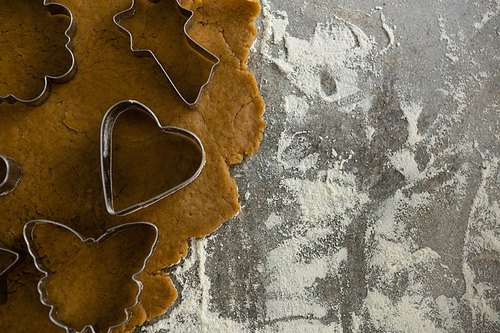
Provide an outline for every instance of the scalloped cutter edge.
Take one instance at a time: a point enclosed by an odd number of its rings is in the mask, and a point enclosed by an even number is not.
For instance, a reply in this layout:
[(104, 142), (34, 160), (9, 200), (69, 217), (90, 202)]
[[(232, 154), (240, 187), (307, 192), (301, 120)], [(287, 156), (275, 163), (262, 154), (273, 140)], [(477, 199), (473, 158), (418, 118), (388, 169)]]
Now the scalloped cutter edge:
[[(155, 229), (155, 239), (148, 254), (145, 258), (141, 269), (132, 275), (132, 280), (138, 285), (138, 291), (134, 300), (134, 304), (124, 309), (126, 317), (124, 321), (108, 328), (107, 333), (111, 333), (113, 329), (119, 327), (128, 322), (131, 317), (130, 310), (140, 302), (139, 298), (144, 286), (136, 277), (144, 271), (148, 262), (156, 247), (158, 240), (158, 229), (154, 224), (147, 222), (134, 222), (123, 224), (110, 228), (102, 235), (96, 239), (92, 238), (84, 238), (77, 232), (73, 229), (63, 224), (47, 220), (32, 220), (25, 225), (23, 229), (23, 236), (28, 248), (29, 254), (33, 257), (35, 266), (39, 272), (45, 274), (39, 281), (37, 287), (40, 297), (40, 301), (46, 306), (50, 307), (49, 316), (50, 320), (56, 325), (65, 329), (67, 333), (75, 333), (77, 332), (72, 325), (62, 321), (56, 314), (57, 310), (58, 304), (51, 301), (46, 288), (47, 280), (51, 273), (42, 263), (34, 244), (33, 239), (33, 231), (38, 223), (49, 223), (67, 229), (77, 236), (83, 242), (94, 242), (99, 243), (104, 241), (108, 238), (124, 229), (132, 227), (136, 225), (146, 225)], [(88, 328), (94, 333), (101, 333), (94, 323), (85, 326), (82, 330), (84, 333)]]
[(0, 96), (0, 104), (5, 101), (10, 104), (20, 102), (30, 106), (39, 106), (46, 102), (50, 96), (51, 92), (51, 83), (61, 84), (71, 81), (75, 76), (77, 72), (77, 67), (73, 51), (74, 47), (72, 43), (72, 39), (76, 34), (76, 23), (70, 10), (65, 6), (59, 3), (48, 0), (44, 0), (43, 5), (47, 8), (51, 15), (56, 15), (60, 14), (68, 16), (71, 19), (68, 27), (64, 33), (68, 40), (64, 48), (69, 52), (71, 59), (71, 65), (67, 72), (59, 76), (54, 76), (46, 75), (44, 78), (44, 86), (42, 92), (36, 97), (32, 99), (22, 99), (10, 94), (6, 96)]

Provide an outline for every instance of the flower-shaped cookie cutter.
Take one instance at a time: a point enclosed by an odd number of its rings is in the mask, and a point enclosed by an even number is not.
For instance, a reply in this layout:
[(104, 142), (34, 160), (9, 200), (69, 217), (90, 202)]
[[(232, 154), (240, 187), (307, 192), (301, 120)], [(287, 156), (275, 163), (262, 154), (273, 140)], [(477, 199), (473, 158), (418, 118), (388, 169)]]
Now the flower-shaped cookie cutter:
[[(100, 139), (101, 165), (101, 172), (104, 194), (105, 204), (108, 212), (112, 215), (126, 215), (148, 206), (158, 201), (184, 187), (196, 179), (203, 169), (205, 162), (205, 154), (202, 142), (194, 133), (182, 128), (171, 126), (162, 126), (156, 116), (148, 107), (141, 103), (133, 100), (125, 100), (117, 103), (110, 108), (104, 116), (102, 121)], [(112, 182), (112, 135), (114, 126), (119, 116), (125, 112), (131, 110), (141, 111), (151, 117), (163, 132), (178, 135), (190, 140), (200, 149), (201, 153), (199, 166), (193, 175), (181, 183), (150, 199), (133, 205), (118, 211), (114, 209)]]
[(14, 250), (7, 247), (0, 241), (0, 256), (4, 256), (6, 254), (9, 256), (13, 257), (12, 262), (5, 267), (0, 268), (0, 269), (4, 269), (0, 273), (0, 305), (6, 304), (8, 295), (7, 286), (7, 277), (9, 273), (10, 273), (18, 267), (24, 262), (27, 257), (26, 253), (23, 251)]
[(46, 75), (44, 78), (44, 86), (41, 93), (36, 97), (32, 99), (22, 99), (10, 94), (6, 96), (0, 96), (0, 103), (5, 102), (12, 104), (16, 102), (20, 102), (30, 106), (39, 106), (46, 102), (50, 95), (51, 91), (51, 83), (55, 83), (60, 84), (68, 82), (75, 77), (77, 70), (77, 66), (73, 52), (74, 48), (72, 44), (72, 39), (76, 34), (76, 23), (70, 10), (65, 6), (59, 3), (48, 0), (44, 0), (43, 5), (47, 8), (51, 15), (56, 15), (60, 14), (70, 17), (70, 22), (68, 27), (64, 33), (68, 40), (64, 48), (69, 52), (71, 59), (71, 64), (69, 69), (63, 74), (59, 76), (54, 76)]
[[(66, 229), (72, 233), (85, 243), (102, 243), (112, 236), (126, 229), (132, 228), (136, 226), (146, 226), (154, 229), (155, 237), (150, 249), (144, 260), (141, 268), (132, 275), (132, 280), (137, 284), (138, 288), (133, 305), (124, 308), (125, 316), (125, 320), (117, 324), (110, 326), (106, 332), (111, 333), (113, 329), (121, 326), (127, 322), (131, 316), (129, 311), (139, 303), (139, 297), (143, 289), (143, 285), (136, 277), (145, 270), (148, 261), (155, 249), (158, 241), (158, 230), (155, 225), (147, 222), (135, 222), (123, 224), (109, 229), (97, 239), (83, 237), (73, 229), (61, 223), (45, 220), (33, 220), (24, 225), (23, 231), (24, 239), (27, 245), (29, 254), (33, 257), (35, 265), (38, 271), (45, 275), (38, 282), (37, 288), (40, 295), (40, 301), (46, 306), (50, 307), (49, 316), (50, 320), (56, 325), (65, 329), (67, 333), (77, 333), (76, 329), (72, 325), (65, 322), (57, 315), (58, 304), (52, 301), (49, 296), (47, 289), (48, 280), (53, 273), (44, 265), (40, 256), (37, 251), (34, 240), (34, 230), (38, 224), (43, 223), (51, 224)], [(85, 332), (88, 328), (94, 333), (104, 333), (94, 324), (87, 324), (80, 332)]]
[[(148, 49), (134, 49), (133, 37), (131, 33), (120, 24), (124, 21), (130, 19), (136, 15), (136, 9), (135, 0), (132, 0), (131, 6), (127, 9), (114, 15), (113, 20), (121, 32), (129, 37), (130, 41), (130, 49), (132, 50), (136, 57), (149, 57), (153, 58), (164, 74), (178, 95), (189, 108), (195, 108), (202, 95), (203, 91), (208, 84), (220, 62), (219, 58), (192, 39), (187, 32), (193, 24), (193, 19), (194, 12), (184, 7), (176, 0), (177, 7), (182, 15), (187, 18), (187, 20), (184, 25), (183, 29), (188, 45), (201, 55), (213, 63), (212, 67), (206, 82), (201, 86), (194, 100), (188, 100), (178, 89), (167, 72), (167, 71), (152, 51)], [(161, 0), (148, 0), (152, 3), (157, 3)]]
[(10, 157), (0, 155), (0, 196), (6, 195), (11, 192), (16, 188), (20, 181), (22, 174), (22, 170), (20, 165), (17, 161)]

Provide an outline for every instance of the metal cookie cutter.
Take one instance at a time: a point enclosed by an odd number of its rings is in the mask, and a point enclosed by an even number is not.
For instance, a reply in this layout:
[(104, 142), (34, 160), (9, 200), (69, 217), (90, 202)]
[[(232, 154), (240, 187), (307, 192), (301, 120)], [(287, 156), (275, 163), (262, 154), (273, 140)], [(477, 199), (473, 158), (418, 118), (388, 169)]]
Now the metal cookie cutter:
[[(179, 96), (188, 107), (193, 108), (196, 106), (204, 89), (208, 84), (214, 72), (220, 61), (220, 59), (196, 42), (188, 35), (187, 30), (189, 30), (193, 24), (192, 18), (194, 14), (192, 11), (184, 7), (176, 0), (180, 13), (188, 19), (184, 25), (184, 32), (188, 45), (201, 55), (215, 64), (213, 64), (210, 73), (206, 82), (201, 86), (195, 99), (193, 100), (188, 100), (181, 94), (165, 69), (152, 51), (148, 49), (140, 49), (138, 50), (134, 49), (132, 34), (120, 24), (123, 22), (135, 16), (136, 10), (135, 0), (132, 0), (131, 7), (113, 16), (113, 20), (121, 32), (129, 36), (130, 42), (130, 48), (137, 57), (150, 57), (154, 59)], [(148, 0), (152, 3), (157, 3), (162, 0)]]
[(22, 170), (18, 162), (12, 158), (0, 155), (0, 196), (6, 195), (11, 192), (16, 188), (20, 181), (22, 174)]
[(6, 304), (8, 296), (7, 285), (7, 278), (8, 274), (14, 270), (24, 262), (27, 256), (24, 251), (19, 251), (8, 248), (0, 241), (0, 257), (11, 257), (11, 259), (7, 258), (8, 259), (4, 261), (7, 263), (11, 260), (11, 263), (4, 266), (0, 266), (0, 305)]
[[(142, 103), (131, 100), (125, 100), (117, 103), (110, 108), (105, 115), (102, 121), (101, 130), (100, 153), (101, 151), (101, 171), (105, 202), (107, 210), (111, 215), (126, 215), (148, 206), (184, 187), (196, 179), (201, 172), (205, 163), (205, 155), (202, 143), (198, 137), (193, 133), (187, 130), (181, 128), (170, 126), (162, 126), (154, 113)], [(115, 123), (120, 115), (131, 110), (136, 110), (144, 112), (152, 118), (163, 132), (168, 133), (175, 134), (183, 137), (189, 139), (197, 145), (201, 152), (201, 158), (199, 166), (195, 173), (189, 178), (180, 184), (171, 188), (164, 192), (150, 199), (133, 205), (118, 211), (114, 210), (112, 183), (112, 134)]]
[(38, 224), (45, 223), (52, 224), (66, 229), (78, 237), (82, 242), (89, 243), (102, 243), (112, 236), (127, 229), (142, 225), (147, 226), (153, 229), (155, 233), (155, 238), (147, 255), (144, 259), (143, 263), (140, 269), (132, 275), (132, 280), (138, 285), (138, 291), (135, 297), (134, 303), (130, 306), (125, 308), (124, 311), (126, 318), (125, 320), (102, 331), (95, 323), (88, 324), (80, 331), (83, 332), (89, 329), (94, 333), (112, 332), (114, 328), (121, 326), (127, 322), (130, 318), (130, 310), (139, 303), (139, 297), (143, 289), (143, 284), (136, 278), (140, 273), (144, 271), (145, 267), (155, 248), (158, 240), (158, 230), (155, 225), (147, 222), (136, 222), (124, 224), (108, 229), (103, 235), (96, 239), (90, 238), (84, 238), (72, 228), (56, 222), (45, 220), (34, 220), (29, 222), (24, 226), (23, 233), (25, 241), (28, 247), (28, 251), (33, 258), (37, 270), (45, 275), (39, 281), (37, 287), (40, 297), (41, 302), (46, 306), (50, 307), (49, 316), (51, 321), (56, 325), (65, 329), (67, 333), (77, 333), (77, 330), (72, 325), (61, 320), (57, 314), (58, 304), (50, 300), (47, 289), (47, 283), (53, 273), (43, 264), (42, 259), (37, 252), (34, 240), (34, 231)]
[(54, 76), (46, 75), (44, 78), (44, 86), (42, 92), (36, 97), (32, 99), (27, 99), (27, 100), (18, 98), (11, 94), (4, 96), (0, 96), (0, 104), (4, 101), (11, 104), (17, 102), (21, 102), (31, 106), (38, 106), (46, 102), (50, 95), (51, 91), (51, 83), (56, 83), (60, 84), (68, 82), (73, 79), (77, 71), (76, 61), (73, 52), (74, 48), (71, 42), (76, 33), (76, 24), (70, 11), (67, 7), (59, 3), (48, 0), (44, 0), (43, 5), (47, 8), (51, 15), (56, 15), (60, 14), (68, 16), (70, 19), (69, 25), (65, 32), (65, 36), (69, 39), (64, 48), (69, 52), (71, 59), (71, 64), (69, 70), (65, 73), (59, 76)]

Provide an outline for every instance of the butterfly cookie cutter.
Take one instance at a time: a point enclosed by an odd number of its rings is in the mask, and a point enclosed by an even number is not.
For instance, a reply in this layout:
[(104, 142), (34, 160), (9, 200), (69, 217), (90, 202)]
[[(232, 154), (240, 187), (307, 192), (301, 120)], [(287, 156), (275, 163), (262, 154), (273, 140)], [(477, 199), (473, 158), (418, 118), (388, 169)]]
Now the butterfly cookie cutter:
[(77, 70), (77, 66), (73, 52), (74, 48), (72, 43), (72, 39), (76, 34), (76, 23), (70, 10), (65, 6), (59, 3), (48, 0), (44, 0), (43, 5), (47, 8), (51, 15), (56, 15), (60, 14), (70, 17), (70, 22), (68, 27), (64, 33), (68, 40), (64, 48), (69, 52), (71, 59), (71, 64), (69, 69), (63, 74), (59, 76), (54, 76), (46, 75), (44, 78), (44, 86), (41, 93), (36, 97), (32, 99), (22, 99), (10, 94), (6, 96), (0, 96), (0, 104), (5, 101), (10, 104), (17, 102), (20, 102), (30, 106), (39, 106), (46, 102), (50, 95), (51, 91), (51, 83), (63, 84), (70, 81), (75, 77)]
[(20, 165), (17, 161), (10, 157), (0, 155), (0, 196), (6, 195), (11, 192), (16, 188), (20, 181), (22, 174), (22, 170)]
[[(162, 126), (156, 116), (148, 107), (141, 103), (133, 100), (126, 100), (117, 103), (110, 108), (104, 116), (102, 121), (100, 138), (101, 166), (101, 171), (105, 203), (108, 212), (112, 215), (126, 215), (148, 206), (158, 201), (184, 187), (196, 179), (203, 169), (205, 162), (205, 154), (202, 142), (194, 133), (182, 128), (170, 126)], [(150, 199), (133, 205), (118, 211), (114, 208), (112, 184), (112, 134), (114, 126), (119, 116), (124, 112), (135, 110), (143, 112), (152, 118), (163, 132), (178, 135), (192, 141), (201, 150), (200, 163), (193, 175), (181, 183)]]
[[(192, 39), (187, 32), (193, 24), (193, 19), (194, 12), (184, 7), (176, 0), (177, 7), (182, 15), (187, 18), (183, 28), (183, 31), (189, 46), (201, 55), (213, 63), (212, 67), (206, 82), (201, 86), (195, 99), (193, 100), (188, 100), (178, 89), (166, 70), (153, 52), (148, 49), (134, 49), (134, 46), (132, 34), (120, 24), (124, 21), (130, 19), (136, 15), (136, 9), (135, 0), (132, 0), (131, 6), (127, 9), (114, 15), (113, 20), (121, 32), (129, 37), (130, 41), (130, 49), (132, 50), (136, 57), (149, 57), (153, 58), (164, 74), (178, 95), (189, 108), (195, 108), (205, 88), (209, 83), (216, 69), (220, 62), (219, 58)], [(148, 0), (152, 3), (157, 3), (161, 0)]]
[[(42, 258), (38, 253), (34, 241), (34, 230), (38, 224), (43, 223), (52, 224), (59, 227), (64, 228), (76, 235), (82, 242), (87, 243), (93, 242), (96, 243), (101, 243), (117, 233), (129, 228), (137, 226), (144, 226), (151, 227), (155, 233), (155, 238), (148, 253), (144, 259), (142, 267), (131, 276), (132, 280), (137, 284), (138, 288), (133, 305), (124, 308), (125, 316), (125, 320), (117, 324), (110, 326), (106, 332), (111, 333), (113, 329), (121, 326), (127, 322), (131, 316), (129, 311), (139, 303), (139, 297), (143, 289), (143, 285), (136, 277), (145, 270), (148, 261), (155, 249), (158, 241), (158, 229), (154, 224), (146, 222), (135, 222), (123, 224), (109, 229), (97, 239), (83, 237), (73, 229), (61, 223), (45, 220), (33, 220), (24, 225), (23, 231), (23, 236), (28, 248), (28, 252), (34, 260), (35, 268), (44, 275), (39, 281), (37, 287), (40, 297), (40, 301), (46, 306), (50, 307), (49, 316), (50, 320), (56, 325), (65, 329), (67, 333), (77, 333), (77, 330), (72, 325), (65, 322), (57, 315), (58, 304), (52, 301), (49, 296), (47, 289), (47, 284), (48, 280), (53, 273), (42, 263)], [(80, 332), (85, 332), (88, 328), (94, 333), (102, 333), (94, 322), (85, 326)]]
[(0, 273), (0, 305), (6, 304), (8, 296), (7, 285), (7, 276), (24, 262), (27, 257), (26, 253), (23, 251), (14, 250), (7, 247), (0, 241), (0, 256), (5, 256), (5, 254), (13, 258), (12, 262), (5, 267), (1, 267), (4, 269)]

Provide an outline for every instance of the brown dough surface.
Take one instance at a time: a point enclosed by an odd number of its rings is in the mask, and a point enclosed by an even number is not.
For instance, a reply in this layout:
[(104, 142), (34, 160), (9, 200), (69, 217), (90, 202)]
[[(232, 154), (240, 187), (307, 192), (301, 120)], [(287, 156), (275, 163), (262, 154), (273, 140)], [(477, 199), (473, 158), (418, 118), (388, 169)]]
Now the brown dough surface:
[(117, 231), (96, 241), (89, 240), (84, 242), (75, 234), (67, 229), (55, 224), (43, 222), (36, 222), (33, 232), (33, 241), (34, 249), (38, 255), (39, 264), (52, 273), (46, 278), (46, 289), (49, 301), (58, 305), (54, 313), (67, 327), (73, 327), (80, 333), (85, 326), (92, 325), (100, 332), (107, 332), (110, 327), (118, 325), (126, 320), (125, 309), (134, 305), (139, 289), (138, 285), (132, 280), (132, 276), (141, 270), (155, 243), (156, 233), (152, 226), (143, 224), (125, 226)]
[[(203, 237), (214, 230), (239, 211), (237, 188), (229, 173), (229, 164), (240, 163), (244, 155), (252, 155), (258, 147), (265, 124), (262, 119), (264, 105), (253, 76), (246, 67), (250, 47), (256, 33), (253, 22), (260, 9), (259, 0), (186, 0), (181, 3), (195, 12), (195, 23), (189, 32), (194, 39), (219, 57), (221, 62), (196, 109), (191, 111), (184, 105), (152, 58), (135, 58), (129, 47), (129, 40), (112, 22), (113, 15), (129, 7), (130, 0), (101, 1), (61, 0), (72, 12), (79, 28), (73, 42), (79, 72), (71, 82), (61, 85), (52, 85), (52, 93), (48, 101), (40, 107), (33, 108), (20, 104), (0, 103), (0, 154), (15, 158), (23, 167), (23, 178), (14, 192), (0, 198), (0, 239), (11, 248), (24, 248), (22, 229), (25, 223), (34, 219), (46, 219), (65, 224), (86, 237), (98, 237), (111, 227), (129, 222), (144, 221), (156, 224), (159, 230), (158, 245), (145, 270), (139, 277), (145, 286), (130, 321), (113, 332), (131, 332), (135, 326), (164, 313), (176, 298), (177, 294), (169, 276), (161, 270), (175, 263), (187, 252), (189, 237)], [(100, 127), (103, 114), (117, 101), (133, 99), (145, 104), (156, 114), (162, 125), (177, 126), (190, 130), (200, 138), (205, 148), (206, 164), (201, 174), (193, 183), (150, 207), (124, 217), (110, 216), (105, 209), (101, 182), (99, 144)], [(69, 21), (65, 16), (54, 17), (37, 1), (1, 1), (0, 16), (0, 96), (12, 93), (21, 98), (32, 98), (41, 91), (43, 74), (60, 75), (69, 67), (67, 54), (62, 51), (65, 40), (62, 35)], [(178, 43), (183, 21), (182, 17), (171, 20), (173, 0), (163, 0), (156, 5), (144, 0), (138, 0), (137, 16), (123, 23), (134, 33), (135, 45), (148, 47), (164, 57), (172, 69), (172, 77), (186, 93), (204, 79), (210, 66)], [(36, 285), (41, 275), (30, 260), (8, 275), (8, 304), (0, 306), (0, 332), (65, 332), (49, 321), (48, 308), (40, 303)], [(155, 180), (153, 176), (164, 157), (155, 155), (136, 162), (135, 167), (141, 170), (147, 167), (144, 161), (150, 161), (153, 173), (144, 172), (144, 185)], [(148, 148), (144, 150), (145, 154), (153, 153), (159, 142), (143, 136)], [(196, 161), (196, 151), (187, 152), (170, 152)], [(143, 188), (138, 193), (150, 193), (159, 189)], [(192, 164), (187, 161), (184, 166), (188, 174)], [(124, 134), (124, 142), (137, 140)], [(177, 146), (173, 141), (164, 145)], [(186, 77), (189, 84), (182, 85)]]

